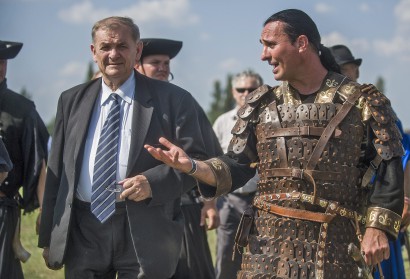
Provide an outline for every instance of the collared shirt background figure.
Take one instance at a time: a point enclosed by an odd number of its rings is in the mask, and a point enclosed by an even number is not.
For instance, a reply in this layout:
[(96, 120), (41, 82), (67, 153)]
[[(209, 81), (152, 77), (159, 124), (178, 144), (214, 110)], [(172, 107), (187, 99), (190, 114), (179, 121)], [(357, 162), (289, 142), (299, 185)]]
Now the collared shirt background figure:
[[(220, 219), (220, 225), (217, 230), (217, 245), (216, 268), (216, 279), (229, 278), (235, 278), (241, 264), (241, 257), (237, 256), (232, 260), (232, 255), (234, 248), (234, 241), (242, 213), (251, 205), (257, 189), (258, 176), (256, 174), (255, 177), (248, 181), (245, 186), (238, 189), (231, 193), (222, 196), (217, 199), (217, 203)], [(263, 81), (260, 75), (250, 70), (246, 70), (235, 75), (232, 79), (232, 94), (235, 101), (236, 107), (230, 111), (223, 114), (218, 117), (213, 124), (213, 128), (224, 152), (227, 153), (232, 136), (231, 131), (238, 119), (237, 115), (238, 109), (244, 105), (246, 97), (253, 91), (262, 85)]]
[[(59, 101), (48, 169), (38, 247), (44, 248), (43, 255), (48, 266), (55, 269), (65, 266), (66, 278), (149, 278), (156, 279), (171, 277), (175, 270), (180, 251), (183, 232), (183, 220), (180, 205), (180, 197), (184, 186), (197, 184), (195, 179), (172, 169), (151, 157), (143, 148), (144, 143), (153, 144), (160, 135), (167, 135), (182, 146), (192, 157), (207, 158), (196, 122), (197, 115), (193, 105), (194, 100), (188, 92), (174, 85), (145, 77), (134, 70), (135, 61), (139, 59), (143, 48), (138, 28), (129, 17), (108, 17), (97, 22), (93, 25), (91, 52), (102, 73), (102, 77), (74, 87), (62, 93)], [(102, 224), (90, 210), (90, 201), (96, 145), (106, 113), (110, 92), (119, 95), (121, 108), (120, 117), (121, 123), (119, 141), (116, 182), (122, 191), (118, 194), (114, 214)]]
[[(185, 220), (184, 236), (181, 254), (176, 271), (172, 278), (177, 279), (187, 278), (188, 274), (190, 278), (205, 279), (209, 279), (214, 278), (214, 271), (211, 254), (208, 243), (206, 229), (211, 230), (216, 228), (219, 223), (219, 216), (216, 207), (215, 201), (200, 201), (198, 189), (195, 187), (182, 195), (181, 205)], [(164, 81), (169, 81), (174, 78), (171, 72), (171, 61), (179, 52), (182, 47), (183, 42), (173, 40), (158, 38), (145, 38), (140, 40), (144, 43), (143, 51), (139, 62), (135, 67), (140, 73), (152, 78)], [(196, 101), (195, 103), (199, 116), (198, 120), (202, 135), (209, 158), (222, 154), (221, 148), (204, 111)]]
[[(7, 81), (6, 76), (8, 60), (15, 58), (24, 44), (15, 42), (0, 41), (0, 135), (14, 168), (9, 171), (7, 178), (0, 184), (0, 242), (4, 245), (0, 245), (0, 278), (24, 278), (19, 258), (27, 261), (27, 254), (24, 259), (18, 251), (14, 251), (12, 245), (14, 235), (20, 216), (20, 207), (26, 212), (31, 212), (40, 206), (42, 202), (44, 187), (45, 163), (47, 159), (47, 148), (48, 132), (42, 120), (36, 110), (34, 103), (17, 93), (7, 88)], [(19, 198), (18, 191), (23, 186), (23, 197)]]
[[(403, 206), (403, 173), (401, 165), (403, 150), (389, 101), (373, 85), (361, 86), (344, 78), (329, 50), (321, 44), (321, 38), (315, 23), (305, 12), (294, 9), (289, 9), (275, 13), (265, 21), (261, 35), (262, 51), (261, 58), (272, 66), (274, 79), (282, 81), (281, 85), (273, 87), (263, 86), (248, 96), (246, 104), (238, 114), (239, 119), (233, 131), (234, 136), (228, 154), (211, 160), (194, 162), (179, 148), (163, 138), (159, 140), (168, 150), (145, 146), (151, 155), (186, 173), (196, 166), (194, 177), (209, 185), (200, 184), (201, 194), (206, 198), (211, 198), (237, 189), (256, 174), (251, 164), (258, 164), (259, 181), (258, 188), (260, 195), (255, 198), (254, 205), (257, 209), (255, 221), (250, 228), (248, 238), (242, 237), (241, 245), (249, 245), (243, 257), (243, 265), (238, 277), (256, 278), (267, 273), (271, 276), (290, 278), (296, 273), (307, 274), (313, 278), (334, 278), (348, 273), (351, 278), (359, 278), (357, 263), (348, 254), (348, 246), (352, 243), (359, 247), (367, 265), (375, 265), (389, 257), (388, 237), (397, 238)], [(382, 109), (367, 101), (370, 95), (382, 102), (385, 117), (390, 120), (382, 126), (391, 137), (383, 146), (376, 145), (379, 133), (377, 126), (380, 120), (367, 112)], [(377, 179), (372, 182), (367, 175), (362, 177), (361, 169), (368, 170), (371, 178), (373, 171), (369, 161), (376, 159), (381, 160), (377, 172)], [(357, 137), (347, 137), (350, 121), (358, 130)], [(341, 105), (347, 114), (344, 119), (340, 113), (336, 118), (336, 107)], [(335, 160), (346, 152), (342, 166)], [(329, 171), (337, 173), (339, 178), (327, 176)], [(346, 136), (338, 137), (337, 126)], [(359, 227), (353, 222), (360, 214)], [(319, 111), (310, 114), (310, 107)], [(326, 108), (325, 114), (319, 112), (320, 108)], [(266, 262), (266, 265), (252, 264), (256, 262)], [(320, 146), (318, 152), (314, 151), (313, 146)], [(327, 124), (343, 120), (337, 125)], [(389, 218), (391, 222), (385, 223), (383, 218)], [(360, 231), (362, 239), (356, 234)], [(303, 255), (304, 261), (298, 260)]]

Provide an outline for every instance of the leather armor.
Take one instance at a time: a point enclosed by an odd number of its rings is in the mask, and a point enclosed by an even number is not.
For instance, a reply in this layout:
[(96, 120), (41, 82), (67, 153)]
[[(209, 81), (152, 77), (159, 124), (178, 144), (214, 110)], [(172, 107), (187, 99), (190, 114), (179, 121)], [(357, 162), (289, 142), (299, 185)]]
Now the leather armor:
[[(374, 224), (379, 208), (368, 211), (366, 202), (371, 182), (362, 186), (362, 178), (366, 172), (372, 174), (369, 163), (365, 162), (363, 146), (373, 145), (378, 154), (379, 162), (404, 154), (400, 141), (401, 135), (395, 124), (396, 117), (387, 98), (373, 86), (354, 83), (335, 73), (329, 73), (321, 90), (317, 93), (313, 102), (302, 102), (297, 92), (285, 82), (280, 86), (274, 88), (264, 85), (247, 96), (247, 102), (238, 112), (239, 119), (232, 131), (233, 135), (229, 150), (238, 153), (244, 153), (256, 163), (260, 177), (258, 188), (259, 195), (255, 198), (254, 206), (258, 208), (246, 251), (243, 255), (242, 267), (237, 278), (358, 278), (358, 266), (348, 254), (347, 248), (349, 243), (353, 243), (360, 247), (358, 236), (368, 224), (369, 216), (374, 215), (370, 226), (381, 228), (394, 236), (398, 233), (401, 217), (393, 212), (381, 211), (391, 221), (384, 224)], [(252, 132), (257, 136), (256, 155), (247, 146), (247, 139)], [(372, 139), (369, 134), (376, 135)]]

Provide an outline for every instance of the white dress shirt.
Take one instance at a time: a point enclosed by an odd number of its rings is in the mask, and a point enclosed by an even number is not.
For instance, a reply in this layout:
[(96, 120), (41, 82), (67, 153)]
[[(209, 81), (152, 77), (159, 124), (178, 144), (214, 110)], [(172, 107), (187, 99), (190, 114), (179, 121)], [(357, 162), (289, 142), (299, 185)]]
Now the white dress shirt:
[[(102, 81), (102, 90), (94, 106), (92, 115), (85, 144), (84, 152), (78, 186), (76, 192), (76, 197), (81, 200), (87, 202), (91, 202), (92, 185), (93, 177), (95, 156), (101, 131), (111, 106), (111, 104), (114, 100), (110, 98), (110, 94), (114, 93), (121, 97), (121, 108), (120, 112), (121, 122), (121, 127), (120, 131), (118, 159), (116, 179), (119, 181), (123, 180), (126, 176), (131, 138), (131, 134), (135, 86), (136, 80), (133, 72), (124, 84), (114, 92)], [(119, 201), (119, 194), (117, 194), (117, 201)]]

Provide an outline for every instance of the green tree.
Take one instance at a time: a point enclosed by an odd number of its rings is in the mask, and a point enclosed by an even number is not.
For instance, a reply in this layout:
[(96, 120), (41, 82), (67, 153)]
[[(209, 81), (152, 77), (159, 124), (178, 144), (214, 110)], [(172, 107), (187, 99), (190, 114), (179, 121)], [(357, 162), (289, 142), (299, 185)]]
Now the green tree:
[(214, 91), (212, 95), (213, 97), (213, 102), (211, 103), (211, 107), (209, 111), (208, 112), (208, 117), (211, 123), (213, 123), (218, 116), (219, 116), (222, 109), (221, 105), (223, 102), (224, 97), (223, 96), (223, 92), (221, 86), (221, 82), (217, 79), (214, 83)]
[(52, 136), (54, 130), (55, 118), (54, 116), (46, 125), (46, 127), (50, 135)]
[(88, 64), (87, 76), (86, 77), (85, 81), (90, 81), (92, 78), (94, 74), (94, 64), (91, 60)]
[(233, 78), (232, 74), (228, 74), (227, 79), (227, 83), (224, 91), (224, 95), (225, 101), (224, 99), (223, 113), (233, 109), (235, 106), (235, 101), (232, 94), (231, 95), (232, 89), (232, 78)]
[(32, 95), (27, 91), (25, 87), (23, 87), (20, 93), (22, 96), (26, 97), (26, 98), (31, 100), (32, 99)]
[(383, 78), (382, 77), (378, 77), (376, 81), (375, 85), (379, 90), (381, 92), (384, 94), (386, 94), (385, 89), (385, 83)]
[(222, 89), (221, 81), (217, 80), (214, 83), (213, 101), (212, 101), (210, 110), (208, 112), (208, 117), (211, 123), (215, 121), (217, 117), (226, 112), (234, 108), (235, 102), (231, 93), (232, 89), (231, 83), (232, 79), (232, 75), (228, 73), (226, 80), (226, 85), (224, 89)]

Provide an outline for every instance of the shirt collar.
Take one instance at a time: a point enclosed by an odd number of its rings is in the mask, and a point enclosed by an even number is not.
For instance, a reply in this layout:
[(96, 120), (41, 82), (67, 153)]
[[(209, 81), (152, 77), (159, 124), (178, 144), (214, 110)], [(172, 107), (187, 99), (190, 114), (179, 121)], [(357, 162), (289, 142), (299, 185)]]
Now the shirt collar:
[(136, 80), (135, 77), (134, 72), (132, 72), (129, 78), (114, 92), (104, 83), (103, 78), (102, 81), (102, 90), (101, 101), (100, 106), (104, 105), (109, 99), (111, 93), (114, 93), (121, 97), (121, 99), (130, 104), (134, 96)]

